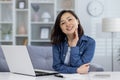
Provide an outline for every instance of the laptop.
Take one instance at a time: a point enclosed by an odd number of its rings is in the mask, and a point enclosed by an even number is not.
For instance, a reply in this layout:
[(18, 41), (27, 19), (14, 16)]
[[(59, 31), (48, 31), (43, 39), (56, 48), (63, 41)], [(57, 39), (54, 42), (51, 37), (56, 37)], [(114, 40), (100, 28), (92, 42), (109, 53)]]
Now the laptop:
[(1, 47), (2, 49), (6, 60), (9, 68), (10, 70), (10, 72), (15, 73), (28, 75), (37, 76), (54, 75), (59, 73), (55, 71), (42, 70), (34, 69), (29, 55), (28, 51), (26, 46), (17, 46), (11, 45), (13, 46), (7, 45), (2, 45)]

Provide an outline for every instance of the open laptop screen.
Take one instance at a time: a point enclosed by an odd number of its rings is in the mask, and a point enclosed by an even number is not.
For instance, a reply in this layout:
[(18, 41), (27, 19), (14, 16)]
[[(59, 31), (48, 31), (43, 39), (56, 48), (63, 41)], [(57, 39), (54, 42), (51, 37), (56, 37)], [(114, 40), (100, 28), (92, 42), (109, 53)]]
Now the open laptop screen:
[(37, 76), (40, 75), (38, 76), (49, 75), (57, 74), (59, 73), (52, 71), (54, 72), (47, 71), (49, 72), (47, 72), (43, 70), (41, 71), (42, 70), (37, 70), (36, 73), (35, 72), (33, 68), (33, 67), (29, 54), (26, 46), (15, 46), (11, 45), (13, 46), (1, 46), (2, 49), (7, 62), (8, 66), (10, 70), (10, 72), (22, 74), (31, 75), (36, 76), (36, 74), (37, 72)]

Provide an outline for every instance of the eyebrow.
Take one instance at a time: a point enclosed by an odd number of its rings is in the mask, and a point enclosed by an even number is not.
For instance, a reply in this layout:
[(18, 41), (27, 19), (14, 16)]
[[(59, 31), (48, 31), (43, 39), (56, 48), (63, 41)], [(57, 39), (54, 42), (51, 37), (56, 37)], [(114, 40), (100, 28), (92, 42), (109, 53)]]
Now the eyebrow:
[[(59, 22), (61, 22), (65, 21), (61, 19), (61, 21)], [(71, 17), (69, 16), (68, 16), (67, 19)]]

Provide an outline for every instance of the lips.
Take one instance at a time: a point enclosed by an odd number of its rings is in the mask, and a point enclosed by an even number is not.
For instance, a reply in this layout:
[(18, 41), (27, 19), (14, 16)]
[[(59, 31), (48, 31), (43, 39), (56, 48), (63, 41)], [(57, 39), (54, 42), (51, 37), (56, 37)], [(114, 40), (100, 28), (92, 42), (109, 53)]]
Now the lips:
[(72, 27), (69, 27), (65, 30), (70, 31), (73, 29), (73, 25)]

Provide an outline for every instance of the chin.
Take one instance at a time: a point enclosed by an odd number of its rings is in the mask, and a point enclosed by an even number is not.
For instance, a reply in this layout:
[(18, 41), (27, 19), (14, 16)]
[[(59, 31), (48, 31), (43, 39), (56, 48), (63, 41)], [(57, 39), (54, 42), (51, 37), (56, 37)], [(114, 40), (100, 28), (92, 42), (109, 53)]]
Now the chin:
[(74, 34), (74, 32), (69, 32), (66, 34), (70, 34), (68, 35)]

